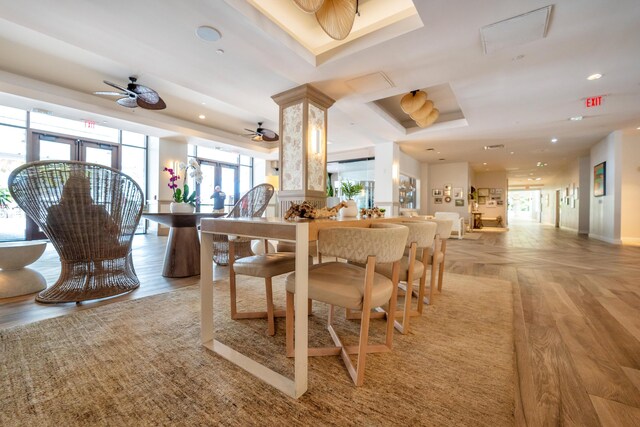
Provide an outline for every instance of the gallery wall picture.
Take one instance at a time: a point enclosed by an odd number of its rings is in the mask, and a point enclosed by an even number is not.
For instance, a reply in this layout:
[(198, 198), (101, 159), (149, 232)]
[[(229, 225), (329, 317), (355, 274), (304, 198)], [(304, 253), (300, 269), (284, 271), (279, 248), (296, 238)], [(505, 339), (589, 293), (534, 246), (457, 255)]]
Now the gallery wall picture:
[(497, 201), (493, 200), (490, 200), (486, 202), (486, 207), (489, 208), (493, 208), (497, 207)]
[(453, 197), (456, 199), (460, 199), (464, 198), (464, 192), (462, 188), (453, 188)]
[(458, 207), (463, 207), (464, 205), (464, 199), (455, 199), (455, 206)]
[(434, 200), (434, 204), (442, 204), (443, 202), (443, 201), (442, 197), (435, 197)]
[(483, 196), (485, 197), (489, 196), (489, 188), (479, 188), (478, 191), (478, 196)]
[(433, 189), (432, 192), (433, 196), (436, 197), (441, 197), (443, 194), (443, 190), (441, 189)]
[(445, 195), (444, 200), (446, 203), (450, 203), (452, 199), (451, 198), (450, 196), (446, 196)]
[(487, 196), (479, 196), (478, 199), (478, 204), (481, 205), (485, 205), (487, 200)]
[(496, 203), (497, 201), (497, 206), (504, 206), (504, 200), (497, 200)]
[(602, 162), (594, 166), (594, 186), (593, 193), (595, 197), (606, 196), (606, 162)]

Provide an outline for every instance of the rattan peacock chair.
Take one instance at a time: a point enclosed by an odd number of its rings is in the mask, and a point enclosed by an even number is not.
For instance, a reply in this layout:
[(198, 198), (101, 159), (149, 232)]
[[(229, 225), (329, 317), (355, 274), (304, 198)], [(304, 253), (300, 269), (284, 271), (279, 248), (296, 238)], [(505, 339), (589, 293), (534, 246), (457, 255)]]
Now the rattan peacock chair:
[(58, 253), (62, 264), (60, 275), (56, 283), (38, 294), (35, 301), (47, 303), (78, 302), (114, 296), (131, 291), (139, 287), (139, 281), (134, 270), (131, 254), (132, 239), (140, 219), (144, 201), (143, 191), (133, 179), (115, 169), (96, 164), (73, 161), (39, 161), (22, 165), (12, 172), (9, 178), (9, 189), (14, 200), (45, 233)]
[[(264, 212), (275, 191), (273, 186), (269, 184), (260, 184), (250, 190), (236, 203), (231, 211), (225, 216), (229, 218), (246, 217), (260, 217)], [(229, 251), (229, 243), (227, 235), (213, 234), (213, 259), (216, 264), (224, 266), (228, 265)], [(235, 239), (235, 259), (254, 255), (251, 249), (251, 239), (241, 238)]]

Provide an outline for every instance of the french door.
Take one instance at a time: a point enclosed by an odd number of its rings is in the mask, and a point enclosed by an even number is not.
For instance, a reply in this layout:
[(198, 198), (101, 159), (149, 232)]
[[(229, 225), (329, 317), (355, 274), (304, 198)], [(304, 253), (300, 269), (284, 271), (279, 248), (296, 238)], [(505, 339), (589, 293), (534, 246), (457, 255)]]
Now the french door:
[[(119, 170), (121, 165), (121, 159), (120, 146), (116, 144), (88, 140), (78, 139), (66, 136), (33, 132), (31, 137), (32, 151), (32, 161), (43, 160), (73, 160), (99, 164), (105, 166), (111, 167)], [(26, 225), (26, 240), (46, 239), (46, 236), (32, 220), (28, 218)]]
[(239, 197), (239, 183), (238, 166), (203, 160), (199, 161), (203, 175), (202, 183), (196, 185), (197, 196), (200, 198), (200, 212), (210, 212), (213, 208), (213, 202), (211, 198), (216, 186), (220, 186), (222, 191), (226, 194), (225, 205), (225, 211), (227, 212), (232, 208)]

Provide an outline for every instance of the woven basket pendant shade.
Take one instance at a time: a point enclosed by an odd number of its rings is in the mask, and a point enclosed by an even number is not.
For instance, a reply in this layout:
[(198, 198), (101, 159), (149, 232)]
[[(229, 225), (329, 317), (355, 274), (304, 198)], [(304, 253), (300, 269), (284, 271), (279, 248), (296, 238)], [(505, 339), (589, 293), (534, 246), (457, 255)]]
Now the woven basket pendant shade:
[(324, 0), (321, 7), (316, 11), (315, 15), (318, 22), (327, 35), (336, 40), (344, 40), (350, 33), (354, 23), (357, 5), (357, 0)]
[(427, 94), (423, 91), (413, 91), (403, 96), (400, 102), (401, 107), (403, 111), (407, 114), (412, 114), (424, 105), (427, 100)]
[(431, 112), (425, 119), (420, 121), (416, 121), (417, 125), (422, 128), (423, 128), (427, 127), (431, 125), (438, 119), (439, 115), (439, 110), (435, 107)]
[(433, 101), (429, 100), (427, 100), (422, 107), (421, 107), (409, 116), (414, 120), (417, 121), (425, 120), (429, 115), (432, 111), (434, 107), (434, 105)]
[(307, 13), (314, 13), (321, 7), (324, 2), (324, 0), (294, 0), (295, 4), (302, 10)]

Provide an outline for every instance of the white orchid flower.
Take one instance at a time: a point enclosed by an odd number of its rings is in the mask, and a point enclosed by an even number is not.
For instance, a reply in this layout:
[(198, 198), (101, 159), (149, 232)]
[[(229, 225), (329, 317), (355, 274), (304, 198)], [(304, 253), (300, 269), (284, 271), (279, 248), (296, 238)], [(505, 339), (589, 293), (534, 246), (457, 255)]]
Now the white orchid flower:
[(180, 162), (179, 165), (179, 170), (185, 170), (187, 169), (187, 165), (183, 162)]

